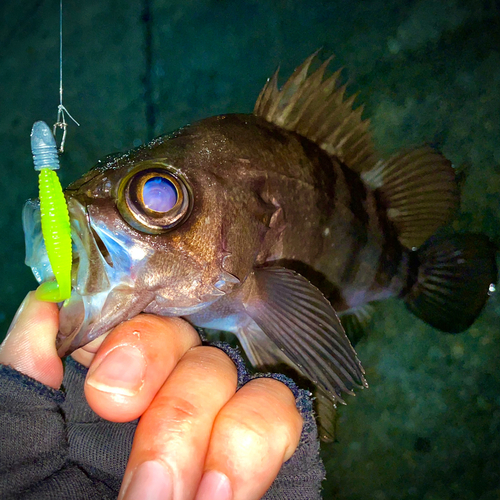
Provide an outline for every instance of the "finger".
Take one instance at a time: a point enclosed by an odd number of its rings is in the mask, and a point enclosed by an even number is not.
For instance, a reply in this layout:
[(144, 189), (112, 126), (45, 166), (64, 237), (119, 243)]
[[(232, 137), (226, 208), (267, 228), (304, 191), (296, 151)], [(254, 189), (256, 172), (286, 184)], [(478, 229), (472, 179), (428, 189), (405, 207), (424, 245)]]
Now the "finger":
[(199, 334), (186, 322), (178, 318), (165, 318), (146, 314), (142, 314), (114, 328), (105, 339), (90, 366), (85, 385), (85, 395), (90, 406), (97, 414), (106, 419), (117, 422), (130, 421), (142, 415), (181, 357), (192, 347), (200, 344)]
[(6, 337), (0, 348), (0, 363), (9, 365), (20, 372), (48, 386), (58, 389), (62, 383), (63, 373), (62, 360), (58, 357), (55, 345), (55, 340), (58, 330), (58, 309), (56, 304), (37, 300), (34, 292), (29, 292), (15, 315)]
[(219, 411), (235, 393), (237, 382), (237, 373), (235, 365), (227, 355), (217, 348), (202, 346), (193, 349), (186, 353), (139, 422), (119, 498), (128, 500), (140, 498), (157, 498), (181, 500), (193, 499), (203, 471), (205, 459), (214, 420)]
[(251, 381), (242, 387), (220, 412), (215, 422), (205, 464), (205, 471), (195, 500), (206, 500), (216, 498), (220, 500), (258, 500), (263, 496), (276, 477), (284, 461), (290, 458), (298, 445), (302, 428), (302, 419), (295, 405), (295, 399), (290, 389), (280, 382), (269, 378), (260, 378)]

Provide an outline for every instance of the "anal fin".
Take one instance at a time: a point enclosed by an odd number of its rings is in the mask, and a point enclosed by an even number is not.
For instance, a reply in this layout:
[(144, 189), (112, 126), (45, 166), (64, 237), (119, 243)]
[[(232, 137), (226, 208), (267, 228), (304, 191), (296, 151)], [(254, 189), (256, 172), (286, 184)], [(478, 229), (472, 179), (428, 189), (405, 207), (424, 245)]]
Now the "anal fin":
[(338, 418), (337, 407), (332, 401), (328, 394), (318, 387), (314, 392), (315, 402), (314, 406), (317, 416), (318, 430), (318, 434), (322, 442), (332, 442), (335, 440), (337, 433), (337, 422)]
[(369, 304), (365, 304), (360, 306), (354, 307), (340, 313), (339, 316), (341, 322), (352, 345), (355, 346), (364, 335), (366, 328), (370, 322), (375, 309), (373, 305)]

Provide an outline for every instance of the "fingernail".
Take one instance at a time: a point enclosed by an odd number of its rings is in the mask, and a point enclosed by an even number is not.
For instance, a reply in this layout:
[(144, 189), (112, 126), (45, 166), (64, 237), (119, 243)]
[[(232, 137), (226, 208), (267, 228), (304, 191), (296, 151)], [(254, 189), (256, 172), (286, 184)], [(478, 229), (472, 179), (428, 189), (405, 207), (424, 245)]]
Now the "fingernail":
[(231, 500), (233, 496), (231, 485), (227, 476), (217, 471), (206, 471), (204, 474), (200, 483), (198, 491), (195, 500)]
[(86, 383), (100, 391), (127, 396), (133, 396), (138, 393), (144, 384), (146, 365), (146, 361), (142, 353), (138, 348), (131, 346), (119, 346), (110, 352), (105, 357), (96, 368), (91, 370), (87, 377)]
[(28, 303), (32, 292), (29, 292), (26, 296), (16, 312), (16, 313), (11, 323), (7, 332), (6, 336), (8, 336), (11, 331), (16, 325), (18, 321), (21, 314), (25, 308)]
[(148, 461), (143, 463), (135, 470), (128, 486), (126, 487), (124, 496), (119, 498), (123, 500), (171, 500), (173, 491), (173, 486), (171, 477), (167, 470), (156, 461)]

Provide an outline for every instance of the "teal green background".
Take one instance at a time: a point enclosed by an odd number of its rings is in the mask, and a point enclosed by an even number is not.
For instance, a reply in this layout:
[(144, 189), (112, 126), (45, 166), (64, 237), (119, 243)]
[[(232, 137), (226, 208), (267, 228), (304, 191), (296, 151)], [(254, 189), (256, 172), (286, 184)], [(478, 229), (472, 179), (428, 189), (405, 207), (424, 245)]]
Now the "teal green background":
[[(359, 1), (203, 0), (122, 2), (115, 0), (64, 0), (64, 103), (82, 127), (70, 125), (61, 171), (63, 185), (75, 179), (106, 154), (130, 148), (200, 118), (227, 112), (250, 112), (261, 87), (279, 64), (284, 78), (311, 53), (321, 47), (320, 58), (336, 54), (332, 68), (344, 66), (350, 92), (358, 92), (357, 104), (364, 103), (379, 149), (387, 155), (401, 147), (430, 143), (438, 146), (455, 165), (468, 167), (461, 208), (452, 227), (458, 231), (480, 231), (500, 243), (500, 9), (498, 1), (474, 0)], [(491, 500), (500, 498), (500, 302), (497, 295), (491, 299), (478, 321), (466, 332), (455, 336), (441, 334), (414, 318), (397, 299), (380, 305), (367, 335), (356, 346), (371, 385), (340, 410), (337, 442), (322, 449), (328, 469), (324, 498), (353, 499), (470, 499)], [(1, 271), (0, 318), (2, 333), (6, 331), (19, 302), (36, 283), (24, 263), (24, 246), (20, 215), (24, 199), (36, 195), (37, 181), (30, 154), (29, 133), (33, 122), (41, 119), (53, 124), (58, 103), (59, 69), (58, 2), (5, 0), (0, 6), (0, 111), (0, 242)]]

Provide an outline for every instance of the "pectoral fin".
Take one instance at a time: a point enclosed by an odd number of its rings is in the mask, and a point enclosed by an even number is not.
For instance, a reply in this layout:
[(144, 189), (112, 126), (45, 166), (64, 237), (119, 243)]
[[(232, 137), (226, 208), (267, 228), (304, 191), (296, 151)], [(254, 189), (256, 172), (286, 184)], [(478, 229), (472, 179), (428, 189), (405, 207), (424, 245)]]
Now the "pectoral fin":
[(356, 387), (366, 387), (364, 372), (332, 306), (320, 291), (299, 274), (284, 268), (270, 267), (255, 270), (245, 283), (242, 301), (245, 310), (269, 338), (300, 370), (303, 374), (329, 394), (335, 401), (342, 402), (341, 392), (353, 394), (352, 389)]
[(237, 328), (236, 334), (244, 351), (252, 365), (262, 370), (267, 370), (281, 363), (292, 365), (287, 357), (278, 347), (261, 329), (251, 317), (245, 315), (247, 319), (242, 325)]

